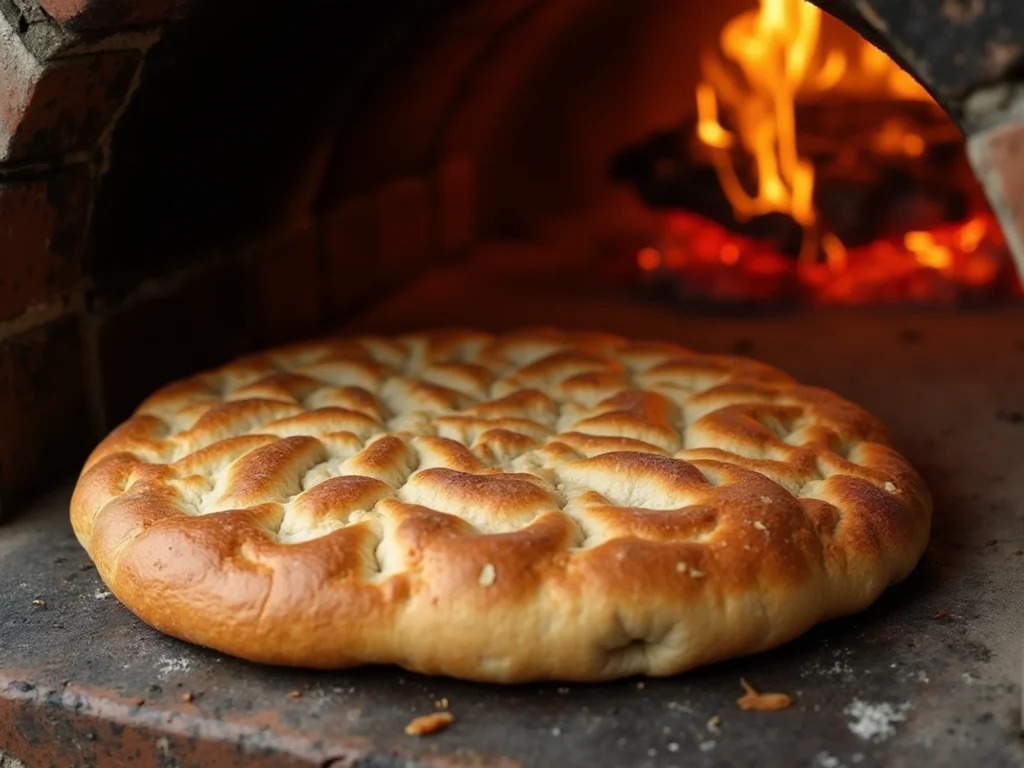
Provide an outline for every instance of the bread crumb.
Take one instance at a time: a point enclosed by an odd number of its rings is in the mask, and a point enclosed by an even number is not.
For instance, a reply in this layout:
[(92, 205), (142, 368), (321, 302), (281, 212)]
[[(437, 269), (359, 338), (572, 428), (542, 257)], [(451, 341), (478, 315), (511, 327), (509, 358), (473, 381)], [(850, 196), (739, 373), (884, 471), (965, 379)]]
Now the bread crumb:
[(446, 728), (454, 721), (454, 717), (450, 712), (442, 711), (414, 718), (405, 728), (405, 733), (412, 736), (423, 736), (433, 734)]
[(643, 690), (645, 687), (645, 683), (642, 681), (636, 683), (636, 689), (639, 690)]
[(737, 703), (742, 710), (775, 711), (787, 708), (793, 703), (791, 697), (782, 693), (772, 693), (762, 694), (757, 692), (745, 679), (741, 678), (740, 683), (746, 692), (743, 696), (737, 699)]
[(705, 572), (695, 569), (690, 569), (690, 576), (695, 579), (700, 579), (705, 576)]
[(687, 564), (683, 562), (676, 562), (676, 571), (680, 573), (685, 573), (688, 568)]
[(768, 530), (764, 523), (760, 521), (754, 521), (753, 526), (758, 530), (763, 532), (767, 532)]
[(716, 715), (708, 720), (706, 726), (708, 732), (716, 735), (721, 733), (721, 717)]
[(33, 601), (32, 599), (32, 604), (37, 606), (46, 607), (46, 601), (42, 599), (34, 599)]
[(888, 480), (883, 486), (885, 491), (892, 493), (897, 490), (895, 484)]
[(446, 697), (442, 697), (434, 702), (435, 706), (438, 710), (447, 710), (449, 707), (449, 701)]
[(481, 586), (488, 587), (494, 584), (496, 579), (496, 572), (495, 568), (492, 564), (488, 563), (483, 566), (483, 567), (480, 573), (478, 581)]
[(946, 619), (950, 616), (949, 612), (945, 610), (941, 610), (933, 614), (932, 618), (938, 620)]
[(562, 732), (560, 728), (556, 726), (551, 729), (551, 734), (556, 737), (560, 736)]
[(670, 752), (678, 752), (680, 748), (679, 744), (675, 742), (669, 742), (666, 749)]
[(290, 698), (297, 699), (301, 698), (302, 694), (299, 690), (292, 690), (287, 694)]
[(191, 703), (194, 699), (192, 692), (187, 692), (182, 693), (180, 698), (182, 702), (187, 703)]

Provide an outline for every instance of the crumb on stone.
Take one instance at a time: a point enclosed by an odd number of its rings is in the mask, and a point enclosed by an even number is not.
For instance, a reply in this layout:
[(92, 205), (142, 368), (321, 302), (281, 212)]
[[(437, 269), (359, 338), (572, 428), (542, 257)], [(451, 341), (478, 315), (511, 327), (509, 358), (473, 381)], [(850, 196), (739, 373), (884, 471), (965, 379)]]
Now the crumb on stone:
[(450, 712), (444, 711), (440, 711), (427, 715), (418, 717), (412, 720), (405, 728), (405, 733), (412, 736), (423, 736), (432, 734), (440, 731), (446, 728), (454, 721), (454, 717)]
[(739, 682), (746, 692), (743, 696), (736, 700), (741, 709), (745, 710), (768, 711), (775, 711), (787, 708), (793, 703), (791, 697), (782, 693), (759, 693), (742, 677)]

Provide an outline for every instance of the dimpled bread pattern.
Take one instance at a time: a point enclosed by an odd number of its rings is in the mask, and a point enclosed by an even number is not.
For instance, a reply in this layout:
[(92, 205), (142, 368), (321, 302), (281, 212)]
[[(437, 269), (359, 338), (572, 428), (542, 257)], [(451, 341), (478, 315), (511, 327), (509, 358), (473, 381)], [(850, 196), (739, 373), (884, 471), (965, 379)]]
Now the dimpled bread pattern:
[(927, 489), (873, 417), (830, 392), (799, 385), (780, 371), (746, 359), (698, 354), (666, 342), (631, 342), (611, 335), (541, 329), (494, 336), (469, 330), (329, 340), (254, 355), (164, 388), (105, 440), (89, 459), (71, 501), (74, 530), (111, 591), (145, 622), (170, 635), (254, 661), (325, 668), (389, 662), (417, 671), (485, 681), (598, 680), (637, 674), (664, 675), (783, 644), (822, 620), (862, 609), (913, 569), (928, 540), (931, 504)]

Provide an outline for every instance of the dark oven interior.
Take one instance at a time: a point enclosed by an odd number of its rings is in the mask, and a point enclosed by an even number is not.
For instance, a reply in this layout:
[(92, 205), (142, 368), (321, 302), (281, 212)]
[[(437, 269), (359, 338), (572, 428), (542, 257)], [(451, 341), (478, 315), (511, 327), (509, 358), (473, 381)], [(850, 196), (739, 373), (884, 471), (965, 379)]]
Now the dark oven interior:
[[(1024, 447), (1024, 331), (1017, 263), (1024, 265), (1024, 133), (1020, 79), (1024, 72), (1024, 6), (980, 0), (819, 0), (814, 7), (795, 1), (433, 0), (372, 4), (154, 0), (132, 4), (103, 0), (0, 0), (0, 515), (15, 532), (0, 549), (8, 561), (62, 520), (71, 475), (91, 446), (159, 385), (250, 350), (336, 330), (386, 332), (455, 325), (497, 329), (551, 324), (670, 339), (704, 350), (752, 355), (860, 402), (889, 423), (936, 493), (936, 533), (928, 559), (906, 593), (843, 630), (859, 644), (819, 669), (777, 654), (765, 667), (816, 694), (885, 704), (889, 723), (913, 721), (891, 744), (822, 716), (806, 757), (834, 767), (891, 753), (893, 763), (911, 764), (939, 743), (964, 760), (981, 746), (1008, 765), (1017, 759), (1018, 678), (1020, 598), (1010, 596), (1024, 510), (1014, 459)], [(663, 748), (659, 716), (679, 695), (669, 688), (637, 705), (625, 687), (603, 702), (587, 699), (596, 717), (613, 719), (622, 706), (645, 714), (630, 725), (647, 740), (619, 764), (634, 764)], [(397, 748), (387, 729), (402, 718), (400, 680), (333, 702), (338, 711), (374, 706), (383, 714), (363, 729), (375, 754)], [(516, 759), (551, 754), (523, 713), (508, 715), (520, 744), (494, 725), (479, 728), (471, 748)], [(72, 557), (59, 541), (16, 578), (33, 596), (12, 589), (9, 610), (31, 623), (30, 598), (60, 582), (46, 564)], [(622, 748), (619, 724), (600, 737), (546, 699), (542, 731), (577, 732), (579, 756)], [(291, 724), (303, 746), (269, 737), (266, 754), (328, 759), (306, 714)], [(73, 635), (53, 642), (49, 625), (28, 630), (12, 645), (40, 648), (39, 667), (75, 647)], [(753, 733), (741, 732), (728, 750), (740, 762), (762, 754)], [(276, 695), (243, 674), (237, 684), (262, 708)], [(712, 707), (718, 672), (708, 673), (693, 707)], [(78, 666), (69, 675), (102, 687), (110, 682)], [(815, 635), (795, 653), (821, 653), (828, 640)], [(715, 757), (704, 732), (692, 745), (702, 759)], [(95, 626), (96, 616), (67, 613), (60, 621)], [(491, 695), (444, 683), (465, 700)], [(768, 739), (781, 746), (795, 732), (785, 725)], [(193, 670), (216, 676), (214, 665), (198, 659)]]

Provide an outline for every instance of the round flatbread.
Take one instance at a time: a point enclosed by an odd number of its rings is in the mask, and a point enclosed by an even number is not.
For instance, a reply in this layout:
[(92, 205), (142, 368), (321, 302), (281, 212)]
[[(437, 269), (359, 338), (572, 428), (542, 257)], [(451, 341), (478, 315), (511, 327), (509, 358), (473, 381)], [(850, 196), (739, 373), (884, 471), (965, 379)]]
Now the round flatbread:
[(602, 680), (637, 674), (664, 675), (780, 645), (827, 618), (859, 611), (912, 570), (928, 542), (930, 494), (876, 419), (831, 392), (800, 385), (778, 370), (747, 359), (695, 353), (671, 343), (631, 341), (600, 333), (529, 330), (496, 336), (467, 330), (326, 340), (250, 356), (162, 389), (99, 446), (87, 462), (71, 503), (73, 528), (111, 591), (143, 621), (170, 635), (253, 661), (324, 668), (380, 663), (481, 681)]

